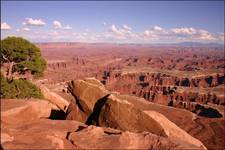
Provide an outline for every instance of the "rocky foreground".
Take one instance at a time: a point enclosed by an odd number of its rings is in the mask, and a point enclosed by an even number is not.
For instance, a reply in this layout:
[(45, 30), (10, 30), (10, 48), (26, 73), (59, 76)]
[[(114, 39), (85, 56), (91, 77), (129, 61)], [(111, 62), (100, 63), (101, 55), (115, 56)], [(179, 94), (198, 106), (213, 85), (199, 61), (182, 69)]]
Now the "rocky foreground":
[[(6, 149), (206, 149), (203, 143), (189, 134), (163, 115), (163, 109), (156, 111), (160, 106), (155, 104), (147, 109), (141, 109), (140, 105), (136, 105), (133, 101), (134, 97), (125, 96), (108, 92), (99, 81), (93, 78), (87, 78), (89, 79), (72, 81), (69, 85), (68, 89), (75, 99), (69, 104), (68, 108), (62, 106), (66, 103), (59, 95), (49, 92), (45, 89), (45, 96), (50, 93), (53, 97), (48, 95), (47, 100), (29, 99), (30, 100), (18, 99), (5, 99), (1, 100), (1, 148)], [(138, 102), (143, 102), (137, 98)], [(56, 100), (48, 100), (52, 98)]]

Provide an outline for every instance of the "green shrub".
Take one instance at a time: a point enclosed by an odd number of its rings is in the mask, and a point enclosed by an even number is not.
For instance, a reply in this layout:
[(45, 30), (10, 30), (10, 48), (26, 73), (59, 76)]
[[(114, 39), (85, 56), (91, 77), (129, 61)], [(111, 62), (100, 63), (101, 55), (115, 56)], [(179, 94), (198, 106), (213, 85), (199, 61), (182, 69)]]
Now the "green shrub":
[(2, 63), (8, 63), (12, 64), (12, 69), (10, 70), (10, 74), (15, 73), (13, 72), (23, 73), (28, 70), (36, 77), (42, 76), (44, 71), (46, 68), (47, 67), (45, 59), (42, 57), (41, 52), (41, 51), (36, 45), (25, 39), (20, 37), (8, 37), (2, 40), (1, 39), (0, 59)]
[(4, 77), (1, 74), (1, 84), (0, 97), (3, 98), (37, 98), (43, 98), (43, 96), (40, 90), (40, 89), (30, 82), (28, 80), (22, 79), (15, 80), (9, 81)]
[(1, 98), (14, 98), (15, 96), (16, 91), (14, 85), (13, 87), (11, 83), (8, 83), (7, 79), (5, 77), (1, 76), (1, 85), (0, 94)]

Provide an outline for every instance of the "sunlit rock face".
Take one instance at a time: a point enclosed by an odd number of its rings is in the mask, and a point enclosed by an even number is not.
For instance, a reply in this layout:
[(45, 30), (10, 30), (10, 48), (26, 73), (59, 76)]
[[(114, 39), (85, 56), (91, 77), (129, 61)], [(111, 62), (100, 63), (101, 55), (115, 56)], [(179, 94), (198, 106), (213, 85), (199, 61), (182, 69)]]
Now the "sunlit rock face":
[[(156, 135), (164, 137), (171, 140), (179, 139), (179, 135), (184, 139), (180, 140), (176, 140), (176, 142), (183, 146), (189, 143), (190, 145), (194, 145), (200, 148), (205, 148), (205, 146), (198, 140), (194, 138), (174, 124), (172, 123), (161, 114), (155, 115), (156, 112), (146, 112), (138, 108), (133, 104), (115, 94), (108, 92), (102, 85), (97, 82), (88, 82), (88, 80), (79, 80), (73, 81), (69, 84), (69, 90), (76, 100), (76, 104), (81, 106), (77, 107), (74, 103), (74, 108), (71, 108), (70, 112), (68, 112), (69, 118), (67, 119), (75, 119), (81, 117), (76, 113), (78, 108), (80, 108), (80, 111), (85, 113), (87, 117), (85, 123), (88, 125), (96, 125), (102, 127), (109, 127), (123, 131), (128, 131), (136, 133), (144, 132), (148, 132)], [(178, 136), (175, 136), (176, 132), (180, 132)], [(170, 124), (169, 128), (164, 124)], [(71, 117), (71, 113), (74, 115)], [(167, 122), (169, 123), (162, 123)]]

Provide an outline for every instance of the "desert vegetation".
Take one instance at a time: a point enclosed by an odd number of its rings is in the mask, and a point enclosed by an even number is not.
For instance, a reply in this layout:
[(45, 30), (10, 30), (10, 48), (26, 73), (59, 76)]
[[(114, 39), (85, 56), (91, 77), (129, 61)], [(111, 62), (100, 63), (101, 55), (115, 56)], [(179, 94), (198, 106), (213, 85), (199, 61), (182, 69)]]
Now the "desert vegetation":
[(18, 79), (9, 81), (9, 80), (2, 75), (1, 76), (1, 91), (0, 89), (1, 98), (35, 98), (43, 98), (43, 96), (39, 88), (38, 88), (33, 84), (29, 81), (24, 79)]

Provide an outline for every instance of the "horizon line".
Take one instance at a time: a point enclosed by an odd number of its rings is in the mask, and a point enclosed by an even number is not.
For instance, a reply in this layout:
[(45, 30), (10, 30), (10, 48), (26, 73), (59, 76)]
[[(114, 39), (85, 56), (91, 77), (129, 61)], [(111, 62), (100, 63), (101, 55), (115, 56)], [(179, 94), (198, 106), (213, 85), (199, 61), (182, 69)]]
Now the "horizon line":
[(213, 42), (206, 42), (208, 43), (202, 42), (194, 42), (188, 41), (184, 42), (180, 42), (162, 43), (164, 42), (158, 43), (141, 43), (125, 42), (122, 43), (118, 42), (87, 42), (71, 41), (49, 41), (45, 42), (34, 42), (32, 43), (38, 44), (53, 43), (76, 43), (91, 44), (115, 44), (124, 45), (128, 44), (133, 45), (174, 45), (172, 44), (180, 46), (177, 44), (195, 44), (208, 45), (213, 44), (211, 45), (215, 44), (223, 46), (225, 45), (225, 43)]

